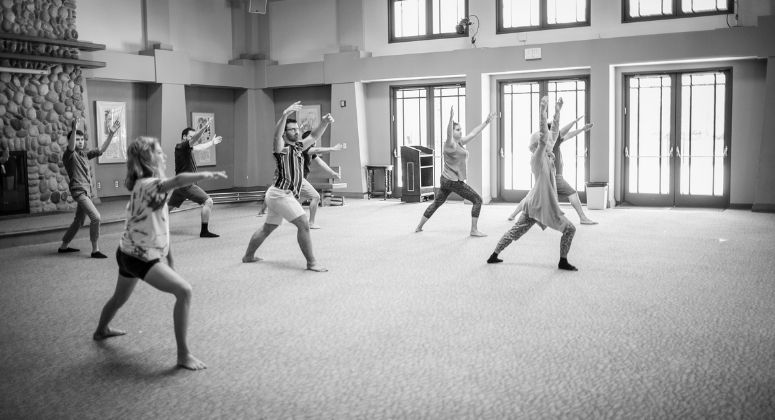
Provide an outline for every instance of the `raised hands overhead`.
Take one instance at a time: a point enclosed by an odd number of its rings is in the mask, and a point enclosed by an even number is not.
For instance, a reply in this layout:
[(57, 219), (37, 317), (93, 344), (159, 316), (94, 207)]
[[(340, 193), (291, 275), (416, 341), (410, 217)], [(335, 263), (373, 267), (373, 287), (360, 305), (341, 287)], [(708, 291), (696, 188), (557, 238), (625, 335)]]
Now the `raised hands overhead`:
[(333, 116), (329, 113), (328, 113), (322, 117), (323, 121), (324, 121), (330, 124), (334, 123), (335, 120), (334, 120)]
[(115, 134), (119, 129), (121, 125), (121, 123), (119, 119), (116, 119), (113, 123), (109, 129), (109, 135), (115, 135)]
[(490, 123), (492, 120), (497, 118), (497, 112), (493, 112), (489, 114), (488, 115), (485, 121), (486, 123)]
[(283, 115), (287, 117), (289, 114), (300, 111), (302, 108), (301, 101), (297, 101), (289, 106), (283, 111)]

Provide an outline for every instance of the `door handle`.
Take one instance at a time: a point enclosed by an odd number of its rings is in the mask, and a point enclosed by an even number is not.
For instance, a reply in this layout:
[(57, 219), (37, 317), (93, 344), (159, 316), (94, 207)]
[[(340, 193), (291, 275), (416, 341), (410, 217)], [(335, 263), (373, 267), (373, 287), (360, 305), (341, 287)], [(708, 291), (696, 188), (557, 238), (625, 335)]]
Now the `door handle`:
[(630, 159), (630, 155), (629, 152), (628, 147), (625, 147), (624, 153), (626, 158)]
[(396, 150), (394, 147), (393, 156), (394, 158), (398, 158), (397, 148)]
[(671, 159), (674, 155), (674, 148), (672, 145), (669, 149), (669, 153), (668, 157), (671, 157)]
[(724, 146), (723, 152), (723, 156), (726, 157), (727, 157), (728, 151), (728, 147), (726, 146)]
[(505, 157), (505, 153), (503, 148), (500, 148), (500, 157), (503, 158)]
[(584, 155), (584, 157), (588, 157), (588, 148), (585, 148)]
[(676, 147), (675, 150), (676, 150), (676, 154), (678, 158), (682, 158), (682, 155), (679, 147)]

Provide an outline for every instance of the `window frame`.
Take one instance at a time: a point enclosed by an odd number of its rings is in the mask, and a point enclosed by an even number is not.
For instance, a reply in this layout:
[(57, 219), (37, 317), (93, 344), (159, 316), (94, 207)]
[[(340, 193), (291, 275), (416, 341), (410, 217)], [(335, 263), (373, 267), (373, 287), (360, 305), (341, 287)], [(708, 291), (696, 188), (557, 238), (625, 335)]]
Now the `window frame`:
[(713, 11), (690, 13), (686, 13), (681, 10), (681, 0), (672, 0), (673, 13), (666, 15), (657, 15), (641, 17), (629, 17), (629, 0), (622, 0), (622, 23), (629, 23), (649, 21), (674, 19), (698, 17), (735, 14), (735, 0), (726, 0), (728, 9), (727, 11)]
[[(506, 119), (503, 114), (505, 109), (504, 98), (504, 87), (509, 84), (516, 83), (539, 83), (539, 98), (548, 95), (548, 82), (577, 81), (584, 81), (586, 85), (585, 94), (585, 106), (586, 110), (584, 124), (591, 122), (592, 81), (591, 74), (583, 73), (581, 74), (570, 74), (558, 76), (523, 77), (505, 78), (497, 81), (497, 104), (500, 117), (498, 123), (498, 148), (504, 148), (506, 126), (505, 125)], [(530, 190), (506, 189), (503, 181), (505, 166), (503, 158), (499, 158), (497, 168), (498, 173), (497, 198), (502, 201), (513, 202), (520, 202)], [(589, 182), (591, 170), (589, 149), (591, 145), (591, 137), (588, 133), (585, 138), (585, 151), (584, 162), (585, 167), (584, 176), (584, 183)], [(586, 202), (586, 190), (577, 190), (581, 200)], [(550, 105), (549, 118), (553, 115), (554, 106)], [(567, 197), (560, 200), (567, 201)], [(578, 176), (577, 180), (576, 187), (578, 184)]]
[(525, 32), (560, 29), (591, 26), (591, 0), (586, 0), (586, 6), (585, 21), (580, 23), (571, 23), (551, 24), (547, 23), (547, 9), (546, 4), (548, 0), (538, 0), (540, 9), (539, 16), (540, 23), (536, 26), (504, 27), (503, 4), (503, 0), (497, 0), (496, 5), (496, 17), (497, 23), (496, 34), (503, 34)]
[[(426, 93), (427, 106), (426, 111), (426, 120), (427, 124), (426, 131), (426, 144), (421, 145), (427, 147), (434, 149), (434, 164), (436, 173), (434, 177), (434, 187), (439, 189), (439, 178), (443, 165), (443, 150), (437, 150), (435, 147), (435, 137), (434, 102), (436, 97), (433, 93), (435, 88), (453, 87), (466, 88), (465, 80), (456, 82), (444, 82), (400, 84), (389, 85), (390, 99), (390, 159), (395, 168), (401, 167), (397, 164), (400, 157), (400, 150), (397, 139), (397, 123), (398, 125), (396, 102), (396, 92), (405, 89), (424, 89)], [(395, 189), (400, 190), (399, 185), (402, 185), (401, 173), (401, 169), (395, 169), (393, 173)], [(442, 132), (442, 147), (447, 132)], [(394, 191), (394, 196), (401, 196), (401, 192)], [(439, 153), (440, 162), (437, 162), (436, 152)], [(467, 98), (467, 93), (463, 97), (465, 102)], [(442, 116), (442, 125), (446, 121)], [(436, 167), (437, 163), (442, 166)]]
[[(424, 0), (426, 3), (426, 20), (425, 18), (426, 35), (400, 37), (396, 37), (394, 29), (394, 22), (395, 20), (393, 4), (401, 0), (387, 0), (388, 14), (388, 43), (395, 43), (442, 39), (463, 38), (469, 36), (469, 26), (466, 26), (463, 34), (458, 34), (457, 32), (449, 33), (432, 34), (433, 24), (432, 7), (433, 9), (432, 0)], [(464, 0), (465, 4), (465, 15), (470, 17), (469, 10), (469, 0)]]

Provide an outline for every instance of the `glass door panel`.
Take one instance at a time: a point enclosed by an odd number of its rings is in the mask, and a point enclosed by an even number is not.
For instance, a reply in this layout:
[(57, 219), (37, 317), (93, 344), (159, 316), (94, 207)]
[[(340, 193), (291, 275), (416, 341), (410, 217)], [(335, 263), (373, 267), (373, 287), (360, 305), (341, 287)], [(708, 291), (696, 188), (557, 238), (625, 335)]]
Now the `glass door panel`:
[[(587, 92), (588, 80), (579, 78), (570, 79), (504, 82), (500, 86), (500, 108), (503, 112), (501, 120), (500, 132), (499, 197), (507, 201), (520, 201), (532, 187), (534, 182), (530, 166), (530, 158), (529, 143), (531, 134), (538, 130), (540, 102), (542, 96), (548, 96), (551, 104), (555, 103), (558, 98), (562, 96), (564, 103), (560, 119), (561, 128), (586, 114), (588, 97)], [(588, 132), (584, 132), (562, 143), (561, 149), (564, 165), (563, 175), (583, 196), (587, 177), (587, 156)], [(569, 132), (581, 127), (586, 123), (583, 118), (576, 125), (571, 127)], [(555, 111), (552, 104), (549, 111), (551, 117)]]
[(726, 122), (727, 97), (726, 74), (721, 72), (691, 73), (681, 75), (681, 133), (680, 146), (676, 151), (679, 157), (680, 173), (680, 186), (676, 201), (676, 205), (723, 207), (728, 203), (728, 186), (726, 157), (728, 153)]
[[(626, 77), (625, 141), (624, 145), (625, 163), (625, 201), (637, 205), (693, 206), (704, 207), (723, 207), (729, 204), (729, 166), (728, 151), (729, 147), (728, 122), (730, 92), (726, 83), (727, 72), (711, 72), (633, 76)], [(681, 85), (676, 89), (672, 89), (675, 84)]]
[(401, 145), (419, 145), (426, 146), (428, 139), (427, 114), (428, 103), (427, 92), (426, 88), (406, 88), (394, 90), (394, 128), (395, 132), (394, 139), (395, 144), (393, 156), (395, 183), (400, 191), (402, 184), (402, 166), (400, 154)]
[(625, 142), (625, 200), (635, 205), (672, 205), (671, 167), (672, 105), (672, 79), (670, 75), (632, 76), (627, 82), (626, 118), (625, 122), (627, 138)]

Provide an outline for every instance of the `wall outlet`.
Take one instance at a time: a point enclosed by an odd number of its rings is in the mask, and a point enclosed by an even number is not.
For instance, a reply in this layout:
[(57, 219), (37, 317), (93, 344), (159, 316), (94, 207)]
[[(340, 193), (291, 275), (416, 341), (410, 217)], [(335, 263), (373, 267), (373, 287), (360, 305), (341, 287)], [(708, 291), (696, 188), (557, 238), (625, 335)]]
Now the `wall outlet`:
[(101, 182), (99, 181), (97, 181), (96, 185), (97, 189), (101, 189)]
[(118, 180), (114, 180), (114, 186), (115, 188), (119, 188), (119, 182)]

